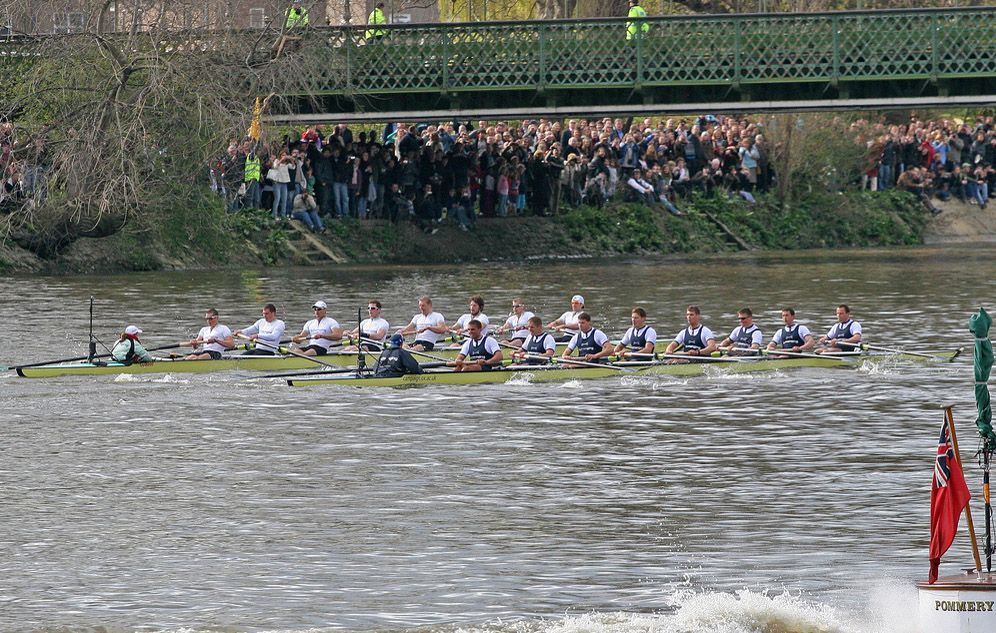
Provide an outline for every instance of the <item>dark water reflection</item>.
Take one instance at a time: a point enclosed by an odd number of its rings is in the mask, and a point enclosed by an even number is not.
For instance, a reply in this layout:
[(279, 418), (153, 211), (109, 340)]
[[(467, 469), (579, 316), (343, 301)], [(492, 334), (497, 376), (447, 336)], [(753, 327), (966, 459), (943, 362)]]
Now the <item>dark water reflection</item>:
[[(398, 390), (295, 390), (245, 374), (187, 375), (33, 381), (0, 376), (1, 438), (0, 630), (118, 630), (191, 628), (216, 630), (433, 629), (754, 631), (761, 614), (791, 630), (911, 630), (909, 622), (882, 624), (881, 589), (925, 574), (930, 476), (940, 402), (956, 402), (965, 455), (973, 450), (971, 364), (919, 364), (891, 361), (852, 370), (812, 370), (686, 379), (634, 377), (586, 382)], [(8, 330), (0, 345), (0, 364), (85, 353), (88, 296), (97, 296), (96, 332), (107, 343), (127, 321), (142, 325), (149, 345), (166, 345), (195, 333), (204, 306), (215, 306), (233, 327), (250, 324), (263, 301), (276, 301), (295, 330), (319, 297), (330, 303), (332, 316), (349, 321), (368, 298), (380, 298), (393, 326), (408, 321), (420, 294), (429, 293), (450, 322), (462, 313), (469, 294), (482, 293), (493, 317), (505, 314), (514, 295), (550, 319), (579, 291), (604, 329), (619, 335), (633, 304), (646, 306), (660, 332), (673, 337), (688, 302), (701, 304), (708, 324), (725, 334), (742, 304), (752, 306), (765, 333), (773, 332), (780, 306), (793, 305), (803, 320), (821, 331), (830, 325), (836, 302), (850, 303), (871, 341), (937, 348), (971, 344), (966, 317), (993, 296), (992, 250), (918, 250), (620, 262), (504, 263), (412, 269), (384, 268), (132, 275), (111, 277), (1, 279)], [(966, 544), (957, 541), (948, 568), (970, 560)]]

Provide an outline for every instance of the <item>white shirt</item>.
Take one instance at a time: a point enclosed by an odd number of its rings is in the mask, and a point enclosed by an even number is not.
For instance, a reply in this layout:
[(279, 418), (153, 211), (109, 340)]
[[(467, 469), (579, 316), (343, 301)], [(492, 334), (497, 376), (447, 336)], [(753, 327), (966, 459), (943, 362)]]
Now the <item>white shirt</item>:
[(419, 332), (425, 328), (445, 325), (444, 316), (437, 312), (432, 312), (426, 316), (420, 312), (414, 316), (409, 325), (414, 327), (416, 331), (415, 338), (416, 341), (424, 341), (435, 344), (442, 335), (427, 329), (423, 332)]
[[(804, 342), (806, 337), (811, 335), (811, 331), (804, 325), (798, 323), (798, 329), (797, 333), (799, 338)], [(781, 345), (785, 334), (785, 326), (776, 331), (772, 339), (776, 345)]]
[(559, 319), (563, 325), (568, 326), (573, 325), (577, 325), (578, 321), (578, 317), (583, 311), (583, 310), (575, 312), (573, 311), (568, 311), (562, 314)]
[[(609, 341), (608, 337), (600, 330), (596, 328), (593, 328), (594, 332), (594, 341), (599, 348), (604, 348), (605, 343)], [(575, 334), (567, 346), (567, 351), (568, 353), (576, 349), (579, 343), (579, 340), (582, 335), (580, 331), (576, 334)], [(584, 335), (585, 337), (590, 336), (590, 332)]]
[(512, 339), (528, 337), (528, 320), (533, 317), (534, 313), (524, 310), (521, 316), (516, 316), (514, 313), (508, 317), (503, 327), (510, 328), (513, 330)]
[(258, 335), (256, 343), (260, 348), (267, 349), (274, 352), (278, 351), (279, 343), (285, 329), (285, 323), (279, 319), (267, 322), (265, 318), (261, 318), (252, 325), (242, 330), (242, 334), (249, 336), (256, 334)]
[(311, 319), (304, 325), (303, 330), (310, 336), (309, 345), (318, 346), (328, 350), (333, 341), (326, 338), (318, 338), (318, 335), (331, 335), (334, 329), (339, 329), (340, 325), (336, 320), (326, 316), (322, 320), (315, 319)]
[[(750, 326), (754, 331), (750, 333), (751, 339), (751, 346), (756, 344), (760, 347), (763, 343), (763, 335), (759, 328), (755, 324)], [(738, 338), (745, 328), (742, 326), (738, 326), (729, 334), (729, 338), (735, 345)]]
[[(500, 344), (492, 337), (487, 337), (482, 339), (484, 340), (484, 348), (487, 354), (490, 355), (500, 351)], [(463, 343), (460, 352), (465, 358), (470, 358), (470, 349), (472, 344), (480, 344), (480, 339), (476, 341), (469, 339)]]
[[(826, 336), (830, 339), (834, 339), (841, 338), (836, 334), (838, 329), (847, 324), (838, 322), (829, 330)], [(862, 329), (860, 324), (852, 319), (853, 320), (849, 320), (851, 326), (850, 330), (851, 332), (851, 336), (862, 333)]]
[[(645, 340), (647, 343), (656, 344), (657, 338), (656, 331), (651, 327), (646, 325), (639, 329), (641, 331), (645, 330)], [(621, 341), (622, 346), (626, 346), (630, 345), (634, 337), (637, 332), (636, 328), (630, 327), (625, 334)]]
[[(703, 325), (700, 325), (697, 331), (693, 329), (693, 334), (700, 332), (701, 334), (701, 340), (704, 347), (708, 346), (709, 340), (713, 340), (716, 338), (710, 329)], [(682, 329), (674, 339), (674, 342), (684, 346), (686, 334), (689, 328), (687, 327)]]
[[(217, 340), (222, 340), (232, 336), (231, 330), (226, 326), (219, 323), (212, 328), (211, 326), (205, 326), (200, 329), (197, 337), (203, 341), (213, 338)], [(201, 347), (202, 352), (212, 351), (222, 353), (228, 349), (219, 343), (208, 343), (204, 342)]]
[[(361, 321), (360, 326), (360, 336), (376, 341), (383, 341), (387, 336), (389, 329), (389, 322), (382, 318), (378, 317), (376, 318), (368, 318)], [(382, 333), (378, 336), (378, 332)]]
[(488, 317), (484, 313), (480, 313), (475, 316), (468, 313), (461, 316), (456, 323), (455, 327), (463, 330), (467, 330), (467, 324), (472, 320), (478, 320), (483, 326), (482, 331), (485, 336), (491, 333), (490, 322)]

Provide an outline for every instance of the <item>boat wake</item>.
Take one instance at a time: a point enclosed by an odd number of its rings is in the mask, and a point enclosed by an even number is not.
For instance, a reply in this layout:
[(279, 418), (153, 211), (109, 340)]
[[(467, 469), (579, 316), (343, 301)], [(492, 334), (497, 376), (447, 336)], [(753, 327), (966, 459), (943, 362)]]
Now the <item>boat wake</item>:
[(179, 384), (189, 384), (190, 380), (186, 379), (177, 378), (171, 374), (119, 374), (114, 377), (114, 382), (119, 383), (140, 383)]

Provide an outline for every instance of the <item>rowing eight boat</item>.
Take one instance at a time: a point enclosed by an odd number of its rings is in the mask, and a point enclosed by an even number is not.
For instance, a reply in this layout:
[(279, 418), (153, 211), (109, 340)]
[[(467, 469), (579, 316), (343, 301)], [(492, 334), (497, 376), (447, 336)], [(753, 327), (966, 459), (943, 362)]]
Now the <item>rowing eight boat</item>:
[(617, 367), (594, 367), (588, 366), (572, 368), (563, 364), (538, 366), (510, 366), (498, 370), (482, 372), (456, 372), (448, 370), (431, 370), (421, 374), (411, 374), (396, 378), (359, 377), (348, 374), (337, 374), (322, 376), (322, 372), (317, 372), (312, 376), (287, 379), (287, 383), (294, 387), (333, 385), (357, 387), (395, 387), (431, 384), (460, 385), (502, 383), (517, 379), (529, 382), (544, 382), (604, 378), (621, 374), (633, 376), (697, 376), (713, 371), (725, 373), (742, 373), (802, 367), (839, 368), (856, 366), (854, 362), (843, 358), (807, 358), (776, 358), (747, 359), (718, 363), (688, 363), (676, 364), (656, 363), (639, 366), (627, 366), (624, 373)]
[[(27, 378), (46, 378), (75, 375), (100, 375), (166, 373), (209, 373), (234, 370), (253, 371), (280, 371), (306, 369), (314, 369), (318, 366), (314, 361), (296, 356), (250, 356), (230, 356), (219, 360), (201, 360), (165, 359), (146, 364), (138, 363), (128, 365), (114, 362), (102, 363), (79, 362), (16, 368), (18, 375)], [(781, 360), (776, 362), (775, 367), (792, 367), (801, 366), (820, 367), (827, 366), (825, 359), (811, 355)], [(358, 357), (357, 353), (332, 353), (317, 358), (326, 363), (343, 367), (355, 365)], [(879, 360), (883, 359), (924, 360), (923, 355), (901, 354), (877, 354), (866, 353), (849, 357), (854, 360)], [(434, 350), (433, 355), (449, 359), (457, 357), (458, 349)], [(760, 363), (754, 371), (760, 370), (766, 361), (776, 361), (773, 356), (758, 360), (740, 361), (736, 365)], [(930, 352), (940, 360), (949, 359), (957, 355), (957, 351)], [(372, 366), (377, 359), (377, 355), (366, 353), (366, 366)], [(803, 361), (787, 365), (784, 360)], [(829, 364), (837, 365), (836, 359)], [(734, 366), (733, 362), (723, 364)]]

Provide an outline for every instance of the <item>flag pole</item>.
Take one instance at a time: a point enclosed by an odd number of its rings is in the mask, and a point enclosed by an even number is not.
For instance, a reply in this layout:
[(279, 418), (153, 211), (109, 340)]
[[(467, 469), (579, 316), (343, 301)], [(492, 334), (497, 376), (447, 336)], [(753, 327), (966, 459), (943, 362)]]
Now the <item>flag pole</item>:
[[(969, 532), (977, 573), (981, 574), (982, 570), (982, 565), (969, 501), (965, 507), (966, 516), (968, 524)], [(958, 446), (952, 411), (954, 405), (945, 405), (945, 414), (949, 427), (954, 455), (960, 469), (962, 462)]]

